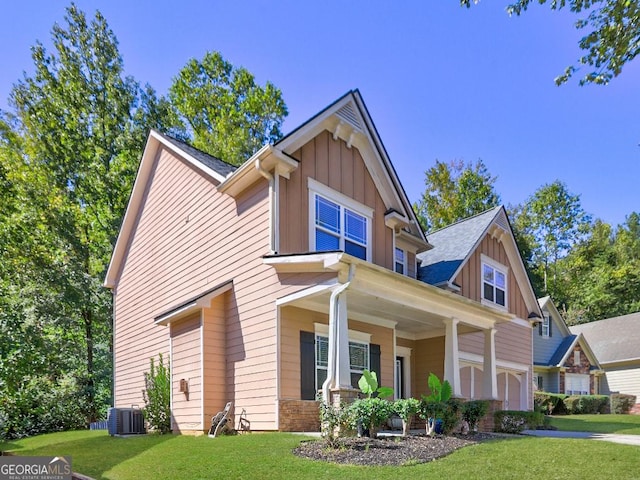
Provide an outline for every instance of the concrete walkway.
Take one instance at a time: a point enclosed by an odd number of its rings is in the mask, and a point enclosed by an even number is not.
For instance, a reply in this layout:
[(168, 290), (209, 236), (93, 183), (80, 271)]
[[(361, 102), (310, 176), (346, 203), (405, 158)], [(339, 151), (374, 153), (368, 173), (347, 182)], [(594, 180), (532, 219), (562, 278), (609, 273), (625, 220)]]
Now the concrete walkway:
[(589, 439), (606, 441), (623, 444), (638, 446), (640, 446), (640, 435), (607, 434), (601, 433), (581, 432), (577, 432), (553, 430), (526, 430), (522, 432), (525, 435), (554, 438), (568, 438)]

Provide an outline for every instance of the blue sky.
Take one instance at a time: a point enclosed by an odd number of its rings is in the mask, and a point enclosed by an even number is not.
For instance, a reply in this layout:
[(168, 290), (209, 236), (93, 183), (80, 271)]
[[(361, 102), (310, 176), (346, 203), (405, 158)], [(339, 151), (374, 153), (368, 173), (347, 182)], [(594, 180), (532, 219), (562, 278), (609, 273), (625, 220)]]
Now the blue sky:
[[(290, 111), (283, 128), (285, 134), (350, 89), (359, 88), (411, 201), (417, 200), (424, 188), (424, 172), (437, 160), (448, 161), (455, 159), (474, 162), (480, 157), (497, 180), (496, 188), (505, 204), (521, 203), (540, 186), (560, 178), (573, 193), (580, 194), (583, 207), (596, 217), (614, 225), (623, 222), (627, 214), (640, 210), (640, 125), (639, 105), (640, 61), (631, 64), (607, 87), (579, 87), (577, 80), (558, 88), (552, 80), (581, 55), (577, 45), (580, 33), (573, 28), (574, 17), (567, 13), (553, 13), (545, 6), (534, 5), (523, 17), (509, 17), (504, 10), (508, 0), (485, 0), (468, 10), (459, 6), (458, 0), (435, 0), (400, 2), (355, 1), (273, 2), (105, 0), (101, 1), (78, 0), (76, 5), (91, 15), (99, 8), (118, 38), (127, 73), (165, 94), (173, 78), (190, 57), (201, 58), (207, 50), (218, 50), (231, 63), (248, 68), (262, 84), (268, 79), (280, 88)], [(54, 22), (62, 23), (66, 2), (55, 0), (6, 1), (0, 23), (0, 108), (6, 108), (11, 85), (31, 68), (30, 48), (38, 38), (47, 45)]]

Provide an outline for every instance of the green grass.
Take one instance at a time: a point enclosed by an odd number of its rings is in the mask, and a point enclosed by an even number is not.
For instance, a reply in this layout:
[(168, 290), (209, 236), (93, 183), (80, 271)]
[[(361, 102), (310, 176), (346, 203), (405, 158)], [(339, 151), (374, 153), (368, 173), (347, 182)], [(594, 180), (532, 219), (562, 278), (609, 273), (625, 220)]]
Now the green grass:
[(79, 431), (45, 435), (0, 444), (0, 450), (8, 450), (21, 455), (72, 455), (74, 471), (97, 478), (114, 479), (137, 479), (142, 478), (165, 479), (183, 478), (196, 479), (279, 479), (284, 478), (343, 479), (358, 478), (394, 479), (438, 478), (491, 479), (566, 478), (601, 479), (605, 468), (607, 478), (626, 479), (640, 478), (638, 467), (640, 452), (638, 447), (591, 440), (560, 439), (525, 437), (494, 441), (463, 448), (449, 456), (430, 463), (398, 467), (369, 467), (343, 466), (297, 458), (290, 451), (306, 437), (282, 433), (254, 434), (216, 438), (181, 436), (144, 436), (125, 438), (111, 438), (103, 431)]
[(608, 433), (631, 434), (640, 435), (640, 415), (618, 415), (610, 414), (602, 415), (577, 415), (555, 416), (551, 417), (551, 425), (561, 430), (568, 431), (579, 431), (599, 433)]

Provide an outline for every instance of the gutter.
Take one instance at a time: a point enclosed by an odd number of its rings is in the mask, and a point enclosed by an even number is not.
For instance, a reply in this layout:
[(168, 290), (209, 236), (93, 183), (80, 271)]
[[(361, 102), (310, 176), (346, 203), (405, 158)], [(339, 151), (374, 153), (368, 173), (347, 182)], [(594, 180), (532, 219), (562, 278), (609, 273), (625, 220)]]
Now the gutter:
[(330, 299), (329, 337), (328, 356), (327, 377), (322, 386), (322, 394), (323, 402), (328, 404), (330, 399), (330, 392), (332, 384), (334, 384), (337, 371), (337, 352), (336, 345), (339, 331), (337, 319), (338, 315), (338, 304), (339, 296), (349, 288), (355, 274), (355, 265), (350, 263), (348, 278), (346, 282), (332, 292)]
[(276, 254), (280, 247), (277, 245), (276, 232), (278, 221), (278, 214), (276, 188), (277, 190), (276, 181), (273, 175), (263, 168), (262, 163), (263, 159), (259, 157), (255, 161), (255, 169), (265, 178), (266, 178), (269, 184), (269, 219), (270, 241), (270, 250), (271, 254)]

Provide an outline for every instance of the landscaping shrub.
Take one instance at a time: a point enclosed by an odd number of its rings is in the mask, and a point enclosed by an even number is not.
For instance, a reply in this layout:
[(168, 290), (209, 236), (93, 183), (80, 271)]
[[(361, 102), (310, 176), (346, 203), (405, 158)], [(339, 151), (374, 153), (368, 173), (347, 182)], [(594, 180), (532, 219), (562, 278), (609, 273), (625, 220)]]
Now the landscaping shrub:
[(501, 410), (494, 413), (494, 423), (495, 431), (499, 432), (517, 434), (521, 433), (524, 429), (535, 429), (539, 426), (544, 426), (544, 416), (541, 412), (527, 411)]
[(489, 403), (483, 400), (471, 400), (473, 401), (468, 401), (462, 404), (461, 409), (461, 417), (468, 423), (470, 431), (477, 431), (478, 423), (486, 413), (488, 409)]
[(169, 367), (164, 365), (162, 354), (159, 354), (158, 366), (156, 366), (153, 358), (150, 359), (150, 371), (144, 373), (145, 387), (143, 391), (143, 397), (145, 404), (143, 411), (146, 420), (151, 428), (160, 433), (169, 433), (171, 429), (170, 390), (170, 382)]
[(344, 403), (341, 403), (339, 407), (336, 407), (332, 404), (321, 402), (319, 410), (322, 436), (325, 440), (328, 446), (335, 448), (337, 445), (337, 439), (348, 430), (351, 422), (350, 416), (351, 412)]
[(568, 396), (564, 394), (557, 394), (548, 392), (536, 391), (534, 394), (534, 410), (541, 413), (549, 415), (554, 414), (566, 414), (567, 412), (563, 401)]
[(378, 428), (391, 416), (393, 412), (391, 403), (378, 397), (370, 398), (357, 399), (346, 408), (348, 417), (351, 421), (351, 427), (356, 428), (359, 420), (365, 429)]
[(565, 398), (563, 402), (568, 414), (588, 414), (607, 413), (609, 406), (609, 397), (602, 395), (573, 395)]
[(632, 395), (622, 394), (611, 394), (610, 399), (610, 409), (611, 413), (616, 414), (628, 414), (630, 410), (636, 402), (636, 396)]

